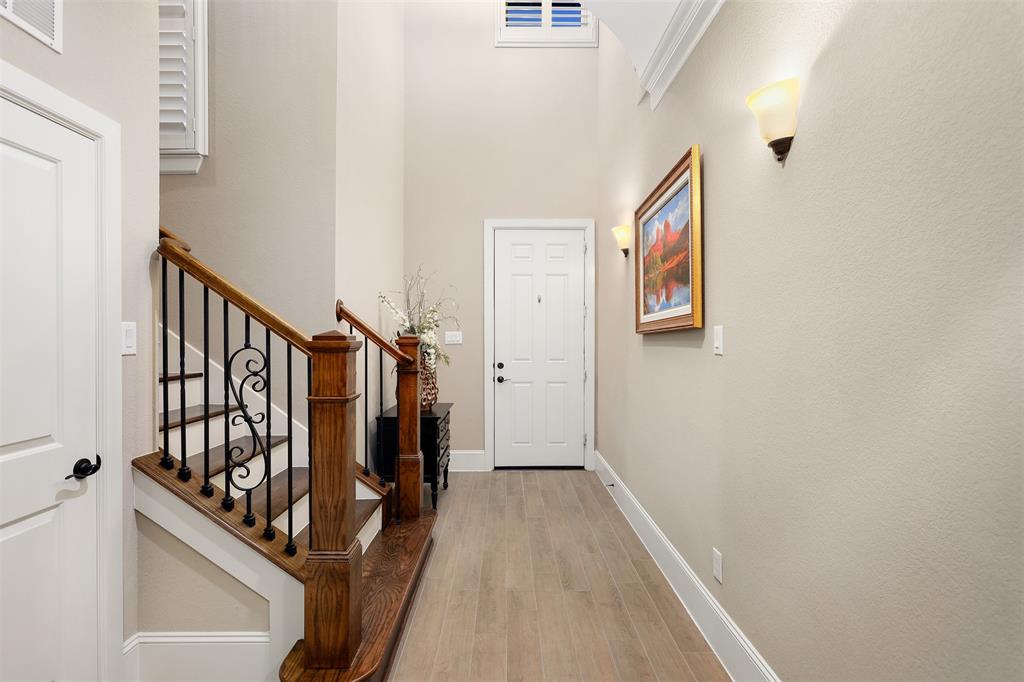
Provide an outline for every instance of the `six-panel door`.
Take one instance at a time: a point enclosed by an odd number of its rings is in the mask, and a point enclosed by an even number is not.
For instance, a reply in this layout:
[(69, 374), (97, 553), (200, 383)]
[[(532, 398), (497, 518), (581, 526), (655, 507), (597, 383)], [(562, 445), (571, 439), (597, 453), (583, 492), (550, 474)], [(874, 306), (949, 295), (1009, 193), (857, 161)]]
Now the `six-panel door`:
[(583, 230), (561, 229), (504, 229), (495, 231), (494, 325), (495, 341), (494, 396), (495, 466), (584, 466), (584, 283), (585, 243)]

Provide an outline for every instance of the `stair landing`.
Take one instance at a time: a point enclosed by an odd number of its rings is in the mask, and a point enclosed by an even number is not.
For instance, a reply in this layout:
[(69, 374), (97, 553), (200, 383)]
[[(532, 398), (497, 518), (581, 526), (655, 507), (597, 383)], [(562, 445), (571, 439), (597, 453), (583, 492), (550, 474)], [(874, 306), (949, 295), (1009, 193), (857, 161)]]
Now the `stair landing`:
[(436, 520), (436, 511), (424, 511), (419, 519), (390, 525), (384, 530), (363, 557), (362, 594), (363, 603), (362, 626), (362, 643), (350, 669), (306, 669), (304, 665), (303, 639), (297, 642), (281, 665), (279, 678), (284, 682), (352, 682), (364, 680), (379, 681), (385, 676), (409, 607), (412, 602), (418, 580), (432, 544), (432, 530)]

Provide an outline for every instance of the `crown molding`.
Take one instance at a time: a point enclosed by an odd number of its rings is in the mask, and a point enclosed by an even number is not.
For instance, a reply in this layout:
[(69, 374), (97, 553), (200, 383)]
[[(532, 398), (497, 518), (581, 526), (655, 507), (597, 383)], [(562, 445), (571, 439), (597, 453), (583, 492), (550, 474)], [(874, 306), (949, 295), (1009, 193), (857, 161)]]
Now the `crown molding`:
[(649, 61), (640, 74), (641, 85), (649, 93), (651, 110), (655, 109), (687, 59), (722, 6), (725, 0), (681, 0), (670, 20)]

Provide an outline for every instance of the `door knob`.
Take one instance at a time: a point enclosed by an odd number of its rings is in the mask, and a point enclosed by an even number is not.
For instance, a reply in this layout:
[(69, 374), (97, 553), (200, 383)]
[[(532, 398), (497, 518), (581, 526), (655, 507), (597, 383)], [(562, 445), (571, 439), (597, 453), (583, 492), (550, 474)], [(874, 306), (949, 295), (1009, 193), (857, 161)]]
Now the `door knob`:
[(97, 460), (94, 465), (89, 458), (81, 458), (74, 464), (72, 473), (65, 477), (66, 480), (73, 478), (77, 480), (82, 480), (94, 474), (99, 471), (102, 465), (102, 460), (97, 453)]
[(504, 367), (504, 363), (502, 362), (498, 362), (497, 364), (497, 368), (499, 369), (503, 369)]
[(503, 383), (505, 380), (506, 379), (502, 376), (498, 376), (496, 380), (497, 380), (498, 383)]

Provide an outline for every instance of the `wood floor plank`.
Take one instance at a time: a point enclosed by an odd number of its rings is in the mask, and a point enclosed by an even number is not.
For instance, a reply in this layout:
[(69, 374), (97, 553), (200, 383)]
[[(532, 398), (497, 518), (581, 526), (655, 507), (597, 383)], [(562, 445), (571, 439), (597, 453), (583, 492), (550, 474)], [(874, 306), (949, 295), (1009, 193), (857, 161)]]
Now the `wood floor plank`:
[(508, 682), (533, 682), (543, 679), (543, 672), (540, 653), (541, 649), (539, 635), (539, 619), (535, 593), (531, 590), (508, 589), (506, 593), (507, 597), (507, 649), (506, 672)]
[(534, 471), (528, 471), (523, 473), (524, 495), (524, 505), (526, 516), (529, 518), (544, 517), (545, 513), (543, 500), (541, 494), (536, 472)]
[(692, 621), (657, 565), (651, 560), (634, 560), (634, 564), (651, 598), (680, 651), (684, 653), (709, 653), (710, 649), (700, 632)]
[(655, 674), (661, 682), (694, 682), (694, 678), (681, 652), (672, 637), (645, 587), (637, 582), (620, 586), (620, 593), (640, 640), (643, 644), (650, 664)]
[(555, 556), (556, 564), (558, 568), (562, 587), (568, 590), (589, 590), (581, 555), (575, 538), (569, 524), (566, 510), (560, 509), (549, 509), (548, 524), (548, 530)]
[(453, 590), (450, 594), (446, 609), (444, 624), (440, 639), (445, 645), (435, 658), (430, 679), (437, 682), (461, 682), (470, 680), (470, 668), (473, 650), (473, 631), (475, 624), (478, 590)]
[(403, 637), (402, 647), (394, 664), (391, 679), (395, 682), (415, 682), (424, 678), (432, 668), (439, 646), (444, 620), (446, 604), (450, 593), (448, 581), (437, 578), (425, 577), (420, 585), (416, 603), (407, 626), (407, 636)]
[(731, 682), (731, 679), (717, 658), (713, 653), (685, 653), (684, 657), (694, 676), (698, 682)]
[(579, 671), (573, 649), (569, 618), (563, 592), (559, 589), (551, 591), (540, 591), (536, 592), (540, 649), (540, 655), (545, 682), (567, 682), (571, 680), (580, 680)]
[(579, 668), (580, 678), (586, 682), (595, 682), (614, 681), (619, 679), (607, 639), (601, 630), (598, 612), (589, 591), (570, 591), (563, 593), (569, 621), (574, 656)]
[(561, 581), (545, 518), (531, 518), (527, 522), (534, 587), (538, 590), (561, 590)]

